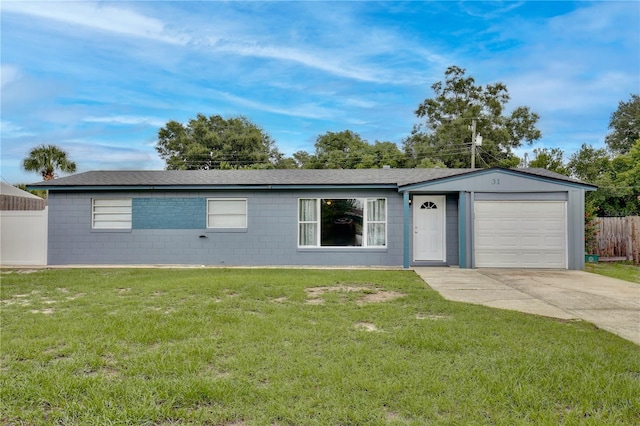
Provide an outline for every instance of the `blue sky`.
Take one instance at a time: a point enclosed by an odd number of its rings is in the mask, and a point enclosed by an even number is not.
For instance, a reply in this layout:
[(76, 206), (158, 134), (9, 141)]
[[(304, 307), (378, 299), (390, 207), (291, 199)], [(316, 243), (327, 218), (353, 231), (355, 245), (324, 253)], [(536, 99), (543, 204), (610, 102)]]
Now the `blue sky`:
[(313, 151), (316, 137), (328, 131), (353, 130), (369, 141), (391, 141), (400, 145), (418, 119), (413, 114), (420, 101), (432, 96), (431, 85), (441, 80), (448, 65), (461, 66), (481, 84), (505, 82), (512, 97), (508, 107), (527, 106), (540, 115), (541, 141), (520, 151), (519, 155), (536, 147), (562, 148), (568, 156), (584, 143), (603, 147), (610, 116), (620, 103), (640, 91), (640, 2), (475, 2), (191, 2), (185, 1), (47, 2), (1, 1), (1, 178), (10, 183), (39, 182), (39, 175), (22, 171), (19, 164), (31, 148), (42, 143), (59, 145), (78, 164), (78, 171), (118, 169), (163, 169), (164, 163), (154, 150), (158, 131), (169, 119), (185, 122), (197, 114), (230, 116), (245, 115), (272, 136), (280, 150), (289, 156), (299, 150)]

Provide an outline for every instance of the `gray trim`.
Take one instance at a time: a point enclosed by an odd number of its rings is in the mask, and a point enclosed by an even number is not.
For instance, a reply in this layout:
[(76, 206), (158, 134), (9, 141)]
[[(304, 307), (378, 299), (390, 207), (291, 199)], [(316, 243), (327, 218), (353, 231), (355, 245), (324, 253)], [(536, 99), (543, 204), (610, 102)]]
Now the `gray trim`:
[(203, 233), (209, 233), (213, 234), (218, 233), (247, 233), (248, 231), (248, 227), (243, 227), (245, 228), (207, 228), (202, 230)]
[(467, 237), (468, 244), (467, 251), (468, 257), (468, 262), (471, 268), (476, 268), (475, 261), (475, 221), (475, 194), (473, 191), (469, 193), (468, 228), (468, 239)]
[(233, 190), (237, 191), (252, 190), (295, 190), (320, 189), (324, 190), (329, 189), (343, 190), (380, 189), (397, 189), (397, 184), (329, 184), (325, 185), (321, 184), (307, 185), (184, 185), (128, 186), (113, 185), (107, 186), (66, 186), (62, 185), (50, 186), (32, 184), (27, 187), (33, 189), (56, 191), (146, 191), (150, 190), (165, 191), (186, 191)]

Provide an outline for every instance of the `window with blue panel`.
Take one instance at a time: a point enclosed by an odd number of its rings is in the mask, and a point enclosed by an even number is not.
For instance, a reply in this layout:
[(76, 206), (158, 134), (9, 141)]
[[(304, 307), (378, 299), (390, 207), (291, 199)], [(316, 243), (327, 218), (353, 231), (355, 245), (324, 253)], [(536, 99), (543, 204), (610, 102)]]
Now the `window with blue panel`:
[(206, 198), (134, 198), (132, 205), (132, 229), (202, 229), (206, 228)]

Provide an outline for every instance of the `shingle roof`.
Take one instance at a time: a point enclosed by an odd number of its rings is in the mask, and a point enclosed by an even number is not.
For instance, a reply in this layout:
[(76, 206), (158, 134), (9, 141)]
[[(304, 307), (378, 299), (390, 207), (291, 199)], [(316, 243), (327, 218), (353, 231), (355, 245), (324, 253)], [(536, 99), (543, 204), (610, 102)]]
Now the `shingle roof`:
[[(176, 186), (202, 187), (286, 185), (312, 186), (319, 185), (362, 185), (401, 186), (449, 178), (455, 176), (484, 172), (488, 169), (445, 169), (432, 168), (428, 169), (285, 169), (259, 170), (203, 170), (123, 171), (92, 171), (32, 184), (28, 187), (48, 188), (52, 190), (73, 187), (159, 187)], [(578, 180), (543, 169), (513, 169), (514, 172), (578, 184), (585, 184)]]

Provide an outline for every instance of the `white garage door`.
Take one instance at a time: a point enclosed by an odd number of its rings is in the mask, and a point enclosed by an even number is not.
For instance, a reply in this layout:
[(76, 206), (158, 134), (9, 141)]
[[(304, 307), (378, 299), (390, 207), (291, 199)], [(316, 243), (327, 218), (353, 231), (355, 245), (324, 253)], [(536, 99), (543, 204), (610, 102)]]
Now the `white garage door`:
[(562, 201), (475, 201), (474, 206), (474, 227), (475, 267), (549, 268), (567, 268), (567, 245), (566, 202)]

